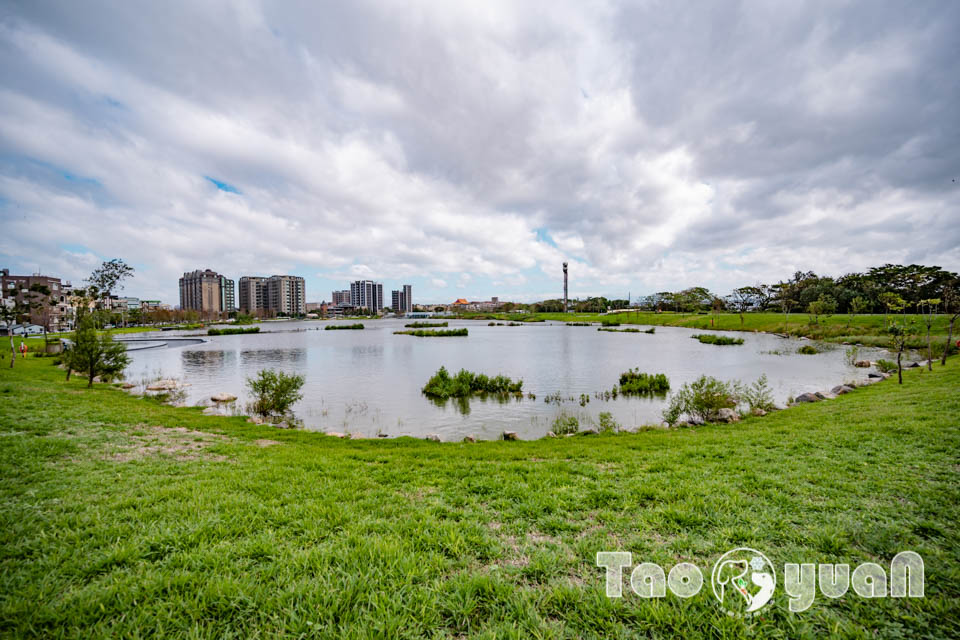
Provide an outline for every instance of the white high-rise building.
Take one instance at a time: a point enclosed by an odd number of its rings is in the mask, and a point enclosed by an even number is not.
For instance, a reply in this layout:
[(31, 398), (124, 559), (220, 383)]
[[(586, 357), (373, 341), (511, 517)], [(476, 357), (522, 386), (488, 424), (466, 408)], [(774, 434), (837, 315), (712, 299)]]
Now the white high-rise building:
[(359, 308), (363, 308), (375, 313), (379, 313), (383, 308), (383, 284), (371, 281), (364, 280), (351, 283), (350, 289), (352, 306)]

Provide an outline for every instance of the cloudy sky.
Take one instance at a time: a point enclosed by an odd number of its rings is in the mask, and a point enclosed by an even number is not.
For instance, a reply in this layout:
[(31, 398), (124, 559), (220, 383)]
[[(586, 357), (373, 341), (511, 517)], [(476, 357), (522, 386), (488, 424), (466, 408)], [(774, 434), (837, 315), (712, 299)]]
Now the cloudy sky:
[(121, 257), (138, 269), (125, 293), (177, 303), (177, 279), (183, 271), (209, 267), (229, 276), (288, 273), (305, 276), (309, 300), (329, 299), (331, 290), (363, 277), (384, 281), (386, 291), (410, 281), (417, 301), (448, 301), (458, 297), (533, 300), (561, 294), (561, 261), (570, 261), (571, 295), (627, 296), (702, 284), (724, 294), (733, 286), (778, 280), (799, 269), (834, 275), (889, 262), (918, 262), (960, 271), (960, 3), (948, 1), (703, 2), (436, 2), (200, 1), (128, 2), (4, 0), (0, 13), (0, 266), (81, 281), (100, 260)]

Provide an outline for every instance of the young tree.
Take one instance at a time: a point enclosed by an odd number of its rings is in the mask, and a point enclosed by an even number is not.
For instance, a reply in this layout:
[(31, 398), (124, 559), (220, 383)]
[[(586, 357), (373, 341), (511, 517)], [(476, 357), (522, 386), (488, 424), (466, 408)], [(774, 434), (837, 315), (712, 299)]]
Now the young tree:
[(782, 281), (773, 287), (777, 293), (777, 301), (781, 308), (784, 314), (785, 328), (789, 318), (790, 311), (796, 304), (795, 296), (796, 292), (795, 286), (791, 283)]
[(755, 306), (761, 294), (759, 287), (752, 287), (751, 286), (734, 289), (731, 295), (731, 301), (734, 307), (738, 312), (742, 328), (745, 320), (744, 316), (745, 312), (749, 310)]
[(880, 294), (879, 299), (884, 308), (884, 326), (886, 330), (888, 327), (888, 313), (902, 310), (905, 308), (906, 304), (903, 298), (899, 295), (892, 292), (888, 291)]
[(941, 359), (941, 365), (945, 366), (947, 356), (952, 347), (952, 338), (954, 325), (960, 314), (960, 280), (956, 280), (944, 287), (943, 292), (944, 311), (949, 314), (952, 313), (948, 319), (948, 332), (944, 349)]
[(67, 366), (67, 380), (72, 370), (82, 371), (88, 374), (88, 387), (92, 387), (94, 378), (98, 376), (105, 380), (119, 376), (129, 363), (129, 357), (123, 344), (115, 341), (109, 333), (98, 335), (93, 314), (85, 313), (79, 321), (75, 334), (73, 347), (67, 352), (65, 359)]
[(904, 323), (894, 322), (887, 330), (891, 337), (892, 346), (897, 353), (898, 383), (902, 385), (902, 355), (911, 332), (911, 325)]
[(941, 302), (939, 298), (919, 300), (918, 307), (921, 313), (926, 330), (926, 338), (928, 349), (928, 370), (932, 372), (932, 357), (931, 334), (931, 329), (936, 317), (938, 308)]
[(828, 317), (836, 311), (836, 301), (830, 296), (822, 293), (817, 300), (809, 303), (808, 308), (809, 313), (814, 316), (814, 322), (818, 324), (820, 315), (824, 315)]
[(864, 311), (869, 304), (867, 300), (860, 296), (856, 296), (849, 302), (849, 309), (850, 323), (852, 323), (854, 317)]

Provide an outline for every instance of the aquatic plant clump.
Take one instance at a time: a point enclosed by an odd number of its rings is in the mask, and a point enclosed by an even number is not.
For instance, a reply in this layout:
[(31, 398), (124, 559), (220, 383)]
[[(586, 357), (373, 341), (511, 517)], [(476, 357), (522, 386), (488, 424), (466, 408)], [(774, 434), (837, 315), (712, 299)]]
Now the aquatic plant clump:
[(621, 375), (619, 381), (619, 388), (614, 393), (618, 393), (626, 395), (648, 395), (663, 394), (670, 390), (670, 384), (666, 375), (661, 373), (655, 374), (642, 373), (635, 369), (631, 369)]
[(804, 345), (797, 349), (797, 354), (810, 355), (814, 355), (820, 353), (818, 349), (812, 345)]
[(452, 397), (468, 397), (473, 395), (496, 394), (522, 394), (523, 380), (515, 381), (506, 376), (500, 375), (491, 377), (484, 374), (478, 374), (462, 369), (455, 375), (451, 376), (445, 367), (441, 367), (428, 381), (421, 392), (429, 397), (444, 399)]
[(354, 323), (356, 324), (342, 325), (328, 325), (323, 328), (326, 330), (362, 330), (366, 327), (361, 323)]
[(237, 327), (235, 328), (226, 328), (222, 329), (212, 328), (208, 330), (207, 334), (210, 336), (227, 335), (245, 334), (260, 333), (260, 327), (249, 327), (247, 328)]
[(723, 345), (742, 345), (745, 341), (741, 338), (734, 338), (712, 334), (697, 334), (690, 337), (698, 340), (702, 343), (706, 344)]
[(448, 322), (414, 322), (403, 325), (407, 328), (416, 329), (435, 328), (448, 326)]
[(457, 329), (441, 329), (437, 330), (425, 329), (398, 331), (393, 332), (396, 335), (410, 335), (418, 337), (443, 337), (464, 336), (468, 336), (468, 330), (465, 328), (461, 328)]

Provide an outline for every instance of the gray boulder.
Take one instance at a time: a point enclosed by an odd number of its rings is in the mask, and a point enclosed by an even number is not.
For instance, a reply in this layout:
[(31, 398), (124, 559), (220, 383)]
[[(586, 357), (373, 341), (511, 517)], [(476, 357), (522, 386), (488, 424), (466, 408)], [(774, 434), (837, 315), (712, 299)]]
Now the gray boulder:
[(854, 366), (860, 368), (867, 368), (871, 367), (871, 362), (866, 360), (859, 360), (854, 363)]
[(734, 409), (728, 408), (721, 408), (718, 412), (718, 419), (723, 422), (730, 423), (737, 422), (741, 419), (739, 415)]
[(795, 403), (800, 403), (819, 402), (822, 398), (817, 395), (813, 393), (808, 392), (800, 395), (795, 398)]
[(835, 395), (843, 395), (851, 392), (855, 389), (847, 385), (838, 385), (831, 389), (831, 393)]

